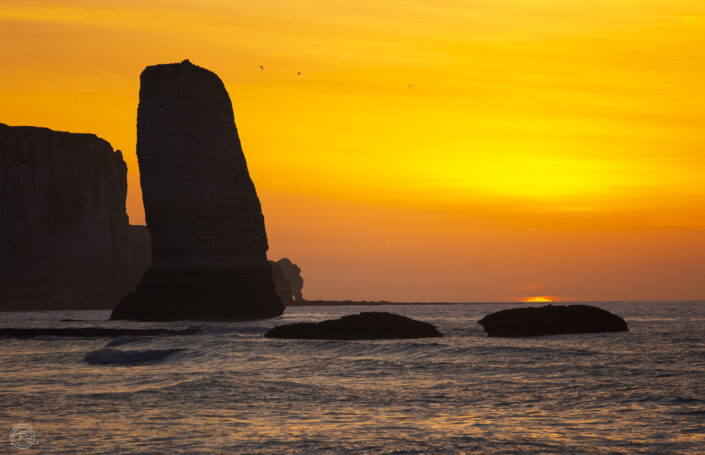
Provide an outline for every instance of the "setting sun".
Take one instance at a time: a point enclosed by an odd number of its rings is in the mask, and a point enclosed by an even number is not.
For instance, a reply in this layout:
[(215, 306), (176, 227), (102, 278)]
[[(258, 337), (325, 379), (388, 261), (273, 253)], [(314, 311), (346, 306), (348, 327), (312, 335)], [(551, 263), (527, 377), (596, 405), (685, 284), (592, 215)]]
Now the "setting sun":
[(522, 300), (522, 302), (529, 303), (542, 303), (553, 302), (552, 298), (550, 298), (546, 296), (536, 296), (532, 297), (529, 297)]

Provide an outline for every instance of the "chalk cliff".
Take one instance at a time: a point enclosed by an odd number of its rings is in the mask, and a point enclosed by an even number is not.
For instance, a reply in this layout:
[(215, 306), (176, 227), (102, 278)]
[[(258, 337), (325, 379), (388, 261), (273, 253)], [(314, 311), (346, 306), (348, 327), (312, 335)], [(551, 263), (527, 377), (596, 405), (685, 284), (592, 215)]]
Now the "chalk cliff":
[(149, 66), (141, 74), (140, 101), (138, 111), (137, 152), (147, 225), (151, 236), (152, 262), (136, 291), (125, 298), (113, 311), (111, 319), (155, 320), (264, 318), (281, 314), (285, 308), (274, 291), (271, 269), (266, 257), (268, 246), (261, 206), (248, 171), (235, 124), (231, 102), (223, 84), (217, 75), (187, 61), (180, 63)]
[(0, 123), (0, 310), (112, 308), (129, 287), (128, 266), (128, 219), (125, 208), (127, 188), (126, 174), (127, 168), (120, 151), (115, 152), (108, 142), (92, 134), (76, 134), (35, 127), (11, 127)]

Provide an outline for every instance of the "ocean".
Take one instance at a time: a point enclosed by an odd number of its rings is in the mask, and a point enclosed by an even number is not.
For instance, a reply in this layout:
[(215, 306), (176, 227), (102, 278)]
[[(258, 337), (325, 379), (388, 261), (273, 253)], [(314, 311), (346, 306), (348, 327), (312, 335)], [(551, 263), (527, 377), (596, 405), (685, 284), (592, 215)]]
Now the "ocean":
[[(6, 433), (0, 441), (0, 453), (102, 454), (187, 453), (307, 454), (324, 453), (387, 454), (471, 453), (542, 454), (546, 453), (705, 454), (705, 302), (595, 303), (625, 318), (630, 332), (512, 339), (487, 337), (477, 321), (486, 314), (517, 305), (499, 304), (383, 306), (375, 307), (290, 307), (282, 317), (269, 320), (226, 323), (195, 322), (151, 323), (108, 321), (109, 311), (79, 311), (0, 313), (0, 327), (78, 327), (203, 328), (201, 335), (160, 337), (123, 337), (113, 341), (107, 338), (0, 339), (0, 429)], [(324, 320), (362, 311), (389, 311), (433, 323), (446, 337), (429, 339), (369, 341), (324, 341), (264, 339), (267, 329), (283, 323)], [(35, 432), (37, 444), (24, 451), (10, 445), (10, 432), (16, 424), (29, 424)]]

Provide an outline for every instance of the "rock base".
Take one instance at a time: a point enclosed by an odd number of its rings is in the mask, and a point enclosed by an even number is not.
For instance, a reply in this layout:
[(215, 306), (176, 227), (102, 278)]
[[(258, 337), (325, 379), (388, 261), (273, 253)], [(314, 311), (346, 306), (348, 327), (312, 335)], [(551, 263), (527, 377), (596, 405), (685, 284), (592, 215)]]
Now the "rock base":
[(112, 311), (111, 320), (121, 319), (147, 321), (202, 320), (240, 320), (266, 318), (281, 315), (285, 308), (274, 291), (270, 269), (266, 267), (241, 269), (233, 268), (159, 270), (149, 269), (135, 291), (128, 296)]

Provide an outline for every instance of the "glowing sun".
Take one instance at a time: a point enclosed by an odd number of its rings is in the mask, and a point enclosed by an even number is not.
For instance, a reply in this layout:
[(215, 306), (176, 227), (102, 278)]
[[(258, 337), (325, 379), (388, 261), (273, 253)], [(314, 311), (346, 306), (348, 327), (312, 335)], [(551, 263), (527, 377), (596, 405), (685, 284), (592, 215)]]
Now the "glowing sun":
[(523, 299), (522, 301), (524, 302), (531, 303), (529, 302), (538, 303), (552, 302), (554, 301), (550, 298), (545, 296), (536, 296), (532, 297), (528, 297)]

